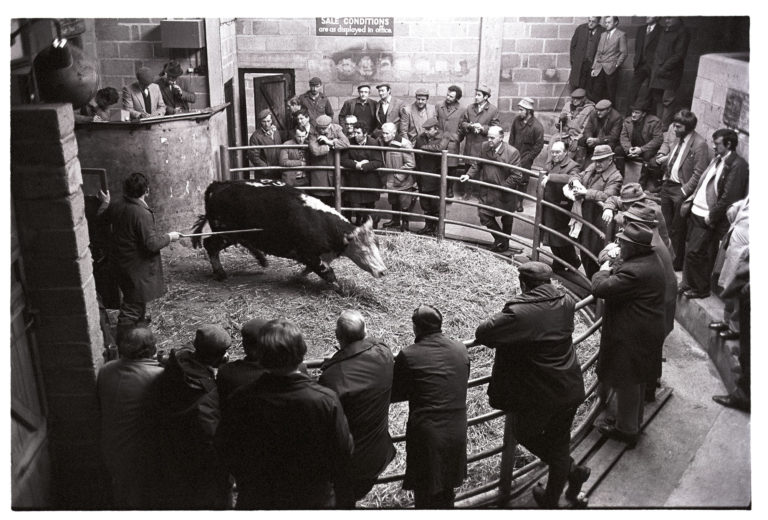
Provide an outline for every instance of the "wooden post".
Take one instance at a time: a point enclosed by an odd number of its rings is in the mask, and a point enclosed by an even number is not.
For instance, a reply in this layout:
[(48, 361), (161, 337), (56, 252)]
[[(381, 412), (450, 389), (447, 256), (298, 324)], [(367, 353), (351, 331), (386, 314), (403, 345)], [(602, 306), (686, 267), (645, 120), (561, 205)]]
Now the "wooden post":
[(512, 485), (512, 477), (514, 469), (515, 457), (517, 445), (517, 441), (514, 436), (512, 426), (512, 420), (509, 413), (505, 419), (503, 448), (500, 466), (499, 499), (499, 504), (505, 503), (511, 493)]
[(448, 160), (447, 156), (448, 152), (447, 150), (442, 150), (441, 161), (439, 201), (438, 228), (438, 240), (444, 239), (445, 229), (446, 205), (447, 185)]
[(539, 176), (536, 191), (536, 202), (533, 233), (532, 240), (532, 245), (531, 260), (535, 261), (539, 261), (539, 253), (538, 249), (541, 243), (541, 232), (540, 227), (543, 215), (543, 208), (542, 203), (544, 188), (541, 182), (541, 171)]
[(341, 212), (341, 185), (342, 181), (340, 161), (340, 153), (341, 153), (338, 149), (334, 149), (334, 180), (335, 190), (334, 194), (335, 204), (334, 203), (335, 209), (339, 212)]

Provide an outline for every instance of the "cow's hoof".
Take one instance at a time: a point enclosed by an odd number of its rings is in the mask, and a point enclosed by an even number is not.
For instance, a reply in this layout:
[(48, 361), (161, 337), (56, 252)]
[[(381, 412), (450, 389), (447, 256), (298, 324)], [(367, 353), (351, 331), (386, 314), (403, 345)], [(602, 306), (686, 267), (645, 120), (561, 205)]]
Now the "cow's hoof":
[(227, 279), (227, 275), (226, 272), (215, 272), (214, 271), (213, 276), (216, 281), (223, 281)]

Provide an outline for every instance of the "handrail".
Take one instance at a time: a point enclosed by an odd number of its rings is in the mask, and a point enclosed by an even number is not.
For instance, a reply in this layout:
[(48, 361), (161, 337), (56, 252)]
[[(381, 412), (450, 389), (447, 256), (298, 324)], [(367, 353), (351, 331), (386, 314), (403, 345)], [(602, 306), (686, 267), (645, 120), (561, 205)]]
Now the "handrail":
[[(318, 191), (333, 191), (336, 211), (360, 211), (360, 208), (341, 207), (342, 192), (374, 192), (427, 198), (439, 201), (439, 212), (437, 217), (408, 212), (365, 208), (364, 212), (411, 216), (438, 222), (438, 240), (444, 239), (446, 223), (480, 230), (505, 238), (531, 249), (531, 258), (537, 261), (540, 253), (564, 264), (569, 265), (541, 247), (541, 233), (545, 232), (561, 238), (597, 262), (597, 256), (576, 240), (542, 224), (542, 209), (546, 208), (565, 213), (604, 239), (608, 234), (587, 220), (543, 199), (543, 188), (538, 182), (535, 196), (525, 192), (472, 179), (466, 181), (474, 185), (494, 189), (533, 201), (535, 205), (534, 219), (479, 203), (456, 200), (452, 202), (493, 211), (501, 215), (507, 215), (534, 227), (533, 237), (529, 242), (522, 237), (497, 232), (475, 224), (446, 218), (448, 158), (462, 159), (466, 162), (479, 162), (521, 171), (534, 178), (540, 178), (540, 172), (481, 158), (443, 152), (434, 152), (409, 148), (394, 149), (390, 147), (350, 145), (348, 149), (365, 149), (439, 156), (441, 160), (440, 173), (398, 169), (380, 168), (376, 171), (383, 174), (402, 173), (440, 180), (438, 193), (425, 193), (378, 188), (342, 186), (341, 150), (333, 150), (333, 164), (284, 167), (277, 166), (230, 168), (227, 152), (266, 148), (309, 148), (305, 145), (282, 145), (221, 147), (221, 159), (222, 177), (231, 179), (231, 173), (262, 171), (271, 173), (289, 170), (334, 171), (334, 187), (306, 186), (300, 188)], [(517, 470), (513, 468), (517, 443), (511, 434), (508, 422), (505, 422), (504, 443), (467, 455), (468, 464), (502, 453), (499, 477), (458, 495), (455, 500), (462, 500), (494, 491), (500, 496), (512, 496), (515, 492), (511, 486), (514, 480), (543, 468), (543, 462), (536, 460)], [(574, 309), (591, 322), (585, 330), (572, 339), (574, 347), (592, 336), (603, 325), (600, 315), (601, 303), (591, 294), (576, 303)], [(571, 434), (571, 446), (584, 436), (604, 404), (597, 398), (590, 406), (585, 418)], [(492, 410), (467, 419), (467, 428), (474, 427), (505, 416), (505, 411)], [(383, 484), (403, 480), (405, 473), (399, 472), (378, 477), (376, 484)], [(468, 388), (481, 386), (490, 382), (490, 373), (474, 378), (468, 382)], [(324, 360), (317, 358), (304, 361), (308, 369), (319, 369)], [(581, 365), (582, 372), (586, 372), (597, 362), (596, 353)], [(597, 383), (593, 382), (586, 391), (585, 402), (595, 396)], [(597, 309), (595, 321), (591, 320), (584, 309), (594, 304)], [(402, 432), (392, 435), (393, 442), (404, 442), (406, 433)], [(473, 338), (462, 342), (468, 349), (478, 347)], [(588, 282), (587, 278), (577, 271), (578, 275)]]

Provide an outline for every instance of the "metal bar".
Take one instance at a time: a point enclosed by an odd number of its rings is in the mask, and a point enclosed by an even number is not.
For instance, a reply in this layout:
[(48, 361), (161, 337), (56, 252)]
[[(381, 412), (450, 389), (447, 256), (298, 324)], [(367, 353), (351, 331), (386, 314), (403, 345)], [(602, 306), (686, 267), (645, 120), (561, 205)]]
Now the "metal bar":
[(509, 415), (505, 420), (502, 456), (500, 466), (500, 471), (499, 492), (501, 496), (506, 496), (510, 494), (514, 471), (514, 465), (517, 445), (517, 441), (514, 436), (513, 429)]
[(533, 228), (532, 247), (531, 259), (534, 261), (539, 261), (539, 249), (541, 242), (541, 233), (540, 228), (543, 215), (543, 209), (541, 202), (543, 199), (543, 194), (544, 188), (540, 182), (538, 181), (536, 191), (536, 198), (535, 215)]
[(446, 205), (447, 185), (447, 173), (448, 169), (447, 162), (447, 150), (443, 150), (441, 157), (440, 185), (439, 192), (438, 230), (437, 237), (439, 242), (444, 238), (445, 230)]
[(340, 150), (334, 148), (334, 182), (335, 186), (334, 199), (334, 204), (336, 211), (341, 212), (341, 188), (342, 180), (341, 176), (340, 155)]
[(197, 233), (193, 233), (189, 234), (179, 233), (180, 236), (187, 238), (193, 237), (208, 236), (228, 234), (232, 234), (252, 232), (263, 231), (263, 228), (252, 228), (250, 229), (241, 230), (221, 231), (216, 231)]

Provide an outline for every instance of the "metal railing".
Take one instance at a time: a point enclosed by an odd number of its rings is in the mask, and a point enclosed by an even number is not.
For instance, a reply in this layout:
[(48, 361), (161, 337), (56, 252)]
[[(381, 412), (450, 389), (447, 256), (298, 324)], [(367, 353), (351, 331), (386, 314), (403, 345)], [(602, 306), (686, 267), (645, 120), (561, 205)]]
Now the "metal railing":
[[(229, 152), (265, 148), (307, 148), (307, 145), (275, 145), (267, 146), (221, 147), (223, 179), (249, 181), (243, 175), (251, 172), (314, 171), (333, 170), (335, 184), (331, 187), (302, 186), (298, 188), (314, 192), (333, 192), (335, 209), (339, 211), (372, 213), (416, 217), (437, 222), (437, 240), (445, 238), (445, 225), (449, 224), (482, 230), (530, 248), (532, 260), (538, 260), (541, 254), (567, 266), (567, 263), (541, 247), (542, 230), (550, 233), (566, 241), (597, 262), (596, 255), (570, 237), (542, 224), (542, 211), (544, 207), (564, 213), (595, 233), (604, 240), (610, 235), (583, 218), (555, 205), (543, 200), (543, 187), (537, 182), (536, 195), (471, 179), (466, 181), (472, 185), (496, 189), (535, 202), (535, 212), (533, 218), (467, 200), (454, 199), (450, 202), (491, 210), (501, 215), (509, 215), (534, 227), (530, 242), (523, 237), (496, 232), (474, 224), (446, 218), (448, 170), (448, 157), (481, 162), (524, 172), (538, 180), (540, 172), (480, 158), (455, 154), (430, 152), (414, 149), (396, 149), (372, 146), (350, 146), (349, 150), (357, 148), (418, 154), (437, 155), (441, 157), (440, 174), (415, 170), (379, 168), (378, 173), (405, 173), (417, 176), (440, 178), (438, 194), (428, 194), (417, 192), (342, 186), (341, 150), (334, 150), (334, 165), (287, 167), (274, 166), (229, 168)], [(468, 464), (501, 454), (498, 478), (457, 495), (456, 500), (458, 506), (474, 506), (491, 503), (503, 503), (516, 494), (512, 484), (517, 480), (527, 478), (544, 469), (544, 463), (537, 459), (518, 469), (514, 469), (517, 452), (517, 443), (512, 433), (509, 420), (505, 419), (503, 443), (468, 455)], [(344, 207), (342, 193), (354, 191), (388, 193), (435, 199), (439, 201), (439, 212), (437, 217), (410, 212), (363, 208)], [(573, 339), (574, 347), (585, 341), (599, 329), (602, 323), (599, 302), (591, 295), (577, 302), (575, 308), (589, 325), (586, 330)], [(584, 418), (571, 434), (572, 448), (582, 441), (604, 404), (596, 395), (596, 379), (586, 390), (585, 402), (592, 401)], [(467, 419), (469, 429), (507, 415), (503, 411), (494, 410)], [(377, 485), (403, 480), (404, 472), (379, 477)], [(490, 374), (470, 379), (468, 388), (485, 385), (490, 381)], [(597, 359), (597, 351), (580, 366), (583, 373), (593, 367)], [(323, 359), (306, 360), (307, 368), (316, 369), (322, 365)], [(405, 442), (405, 433), (401, 432), (392, 436), (393, 442)], [(593, 303), (598, 311), (590, 315), (584, 310)], [(468, 349), (479, 347), (470, 339), (463, 342)], [(588, 282), (584, 275), (573, 269), (576, 274)]]

